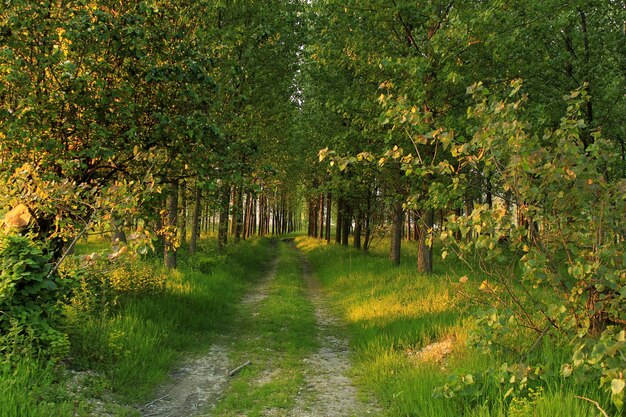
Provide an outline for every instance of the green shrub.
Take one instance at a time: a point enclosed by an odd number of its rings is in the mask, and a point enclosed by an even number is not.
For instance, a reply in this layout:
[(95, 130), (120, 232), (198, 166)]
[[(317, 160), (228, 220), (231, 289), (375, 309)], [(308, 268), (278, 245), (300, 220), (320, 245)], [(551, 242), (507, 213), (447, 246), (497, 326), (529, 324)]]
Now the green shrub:
[(52, 270), (51, 255), (44, 243), (33, 240), (30, 236), (12, 235), (2, 235), (0, 239), (0, 353), (5, 355), (20, 354), (41, 354), (55, 358), (62, 357), (67, 351), (69, 346), (67, 336), (55, 328), (58, 309), (58, 301), (62, 296), (65, 288), (57, 273)]
[(138, 260), (126, 259), (117, 262), (107, 276), (108, 280), (112, 289), (117, 293), (152, 294), (159, 293), (164, 290), (167, 279), (167, 273), (163, 270), (162, 266), (155, 266), (148, 262)]
[(81, 310), (95, 313), (107, 311), (116, 304), (120, 294), (156, 294), (164, 291), (168, 275), (161, 266), (157, 265), (152, 262), (130, 256), (113, 259), (97, 254), (91, 254), (70, 258), (62, 268), (64, 275), (72, 277), (71, 281), (75, 283), (70, 299), (69, 304)]
[[(468, 216), (451, 216), (439, 236), (447, 251), (456, 254), (484, 278), (473, 295), (473, 303), (490, 307), (478, 312), (476, 330), (470, 340), (473, 345), (516, 365), (520, 369), (541, 370), (541, 380), (561, 378), (558, 383), (586, 381), (602, 391), (594, 398), (604, 407), (611, 406), (623, 414), (626, 391), (626, 328), (626, 247), (623, 243), (626, 179), (615, 179), (607, 169), (607, 162), (618, 158), (611, 145), (596, 131), (593, 144), (584, 147), (578, 139), (585, 134), (585, 126), (578, 113), (585, 100), (585, 89), (577, 90), (567, 97), (568, 111), (557, 129), (544, 131), (542, 136), (532, 133), (532, 125), (523, 121), (518, 110), (526, 99), (491, 100), (483, 87), (479, 85), (474, 88), (479, 103), (468, 112), (480, 121), (463, 163), (479, 163), (498, 168), (502, 190), (509, 193), (515, 210), (506, 203), (476, 205)], [(527, 384), (534, 376), (516, 374), (501, 379), (505, 397), (527, 395)], [(545, 341), (553, 352), (566, 352), (570, 355), (551, 362), (548, 368), (537, 351)], [(456, 384), (460, 393), (468, 387)], [(519, 84), (509, 97), (515, 97)]]
[(224, 264), (226, 256), (215, 256), (202, 256), (195, 259), (193, 263), (190, 264), (190, 267), (204, 274), (209, 274), (217, 267)]

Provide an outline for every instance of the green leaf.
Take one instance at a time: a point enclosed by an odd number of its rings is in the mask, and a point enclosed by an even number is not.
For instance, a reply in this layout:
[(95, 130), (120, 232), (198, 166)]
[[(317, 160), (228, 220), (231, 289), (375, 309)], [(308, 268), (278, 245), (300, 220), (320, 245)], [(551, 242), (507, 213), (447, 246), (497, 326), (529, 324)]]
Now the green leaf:
[(623, 379), (619, 378), (621, 379), (613, 379), (611, 383), (611, 390), (613, 395), (617, 395), (623, 392), (625, 385), (626, 387), (626, 383)]

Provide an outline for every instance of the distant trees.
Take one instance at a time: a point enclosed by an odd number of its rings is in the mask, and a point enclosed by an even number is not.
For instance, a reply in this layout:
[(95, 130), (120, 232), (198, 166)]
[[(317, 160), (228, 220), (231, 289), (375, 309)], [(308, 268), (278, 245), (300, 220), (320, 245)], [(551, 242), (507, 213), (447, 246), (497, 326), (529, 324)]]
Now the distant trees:
[(298, 17), (302, 6), (298, 3), (270, 2), (265, 4), (182, 2), (145, 2), (123, 3), (98, 0), (89, 2), (12, 2), (0, 7), (0, 180), (2, 213), (24, 203), (32, 215), (31, 227), (42, 240), (52, 240), (56, 260), (82, 229), (98, 224), (112, 228), (116, 238), (145, 249), (157, 235), (168, 266), (175, 266), (175, 254), (180, 240), (176, 230), (190, 234), (191, 251), (196, 249), (199, 231), (209, 231), (221, 216), (220, 244), (226, 244), (225, 232), (232, 232), (236, 240), (257, 234), (294, 230), (299, 219), (300, 202), (285, 167), (291, 149), (280, 144), (297, 142), (288, 121), (297, 115), (295, 80), (301, 34)]
[[(617, 353), (624, 346), (624, 194), (626, 177), (624, 85), (624, 4), (613, 1), (486, 2), (375, 0), (354, 2), (325, 1), (312, 4), (312, 28), (305, 70), (317, 85), (304, 88), (304, 116), (326, 133), (309, 135), (318, 142), (320, 164), (311, 188), (331, 194), (337, 203), (337, 242), (348, 243), (347, 233), (353, 228), (355, 245), (359, 240), (360, 220), (355, 209), (366, 195), (368, 209), (376, 207), (373, 219), (390, 238), (390, 259), (399, 264), (401, 236), (417, 240), (417, 272), (433, 272), (433, 242), (441, 244), (443, 258), (456, 257), (485, 279), (471, 299), (481, 301), (485, 308), (479, 308), (471, 343), (490, 352), (498, 352), (516, 362), (471, 378), (469, 384), (460, 376), (437, 391), (447, 398), (475, 395), (482, 379), (496, 375), (511, 386), (504, 396), (519, 395), (545, 370), (532, 359), (534, 350), (547, 338), (572, 356), (557, 369), (565, 379), (575, 375), (596, 380), (617, 409), (622, 411), (626, 389), (623, 376), (624, 356)], [(369, 191), (362, 188), (362, 178), (368, 177)]]
[[(398, 263), (400, 235), (418, 240), (417, 266), (420, 272), (432, 272), (432, 239), (450, 214), (470, 215), (476, 204), (519, 206), (509, 190), (502, 190), (502, 179), (493, 164), (484, 162), (459, 168), (457, 158), (468, 146), (477, 125), (467, 117), (466, 109), (472, 104), (465, 88), (480, 81), (492, 91), (504, 94), (512, 80), (522, 78), (524, 82), (522, 89), (529, 99), (521, 118), (533, 122), (529, 124), (539, 136), (544, 129), (558, 127), (568, 107), (562, 98), (575, 89), (583, 94), (581, 134), (576, 140), (586, 147), (593, 143), (599, 130), (608, 141), (604, 144), (621, 157), (607, 166), (613, 178), (623, 178), (626, 165), (623, 143), (626, 112), (619, 97), (626, 82), (619, 63), (623, 54), (623, 7), (616, 2), (582, 2), (564, 5), (560, 2), (537, 2), (529, 0), (510, 5), (491, 3), (380, 1), (372, 0), (364, 3), (326, 2), (313, 4), (310, 19), (312, 29), (304, 75), (304, 116), (326, 135), (310, 134), (311, 140), (317, 140), (321, 158), (329, 158), (333, 167), (323, 164), (320, 172), (330, 169), (335, 173), (318, 181), (319, 188), (331, 192), (339, 203), (360, 187), (358, 171), (368, 169), (376, 189), (370, 194), (356, 191), (357, 196), (373, 195), (377, 206), (387, 213), (382, 223), (389, 226), (388, 236), (392, 236), (391, 260)], [(356, 231), (357, 218), (352, 215), (346, 222)], [(547, 139), (541, 144), (549, 148), (556, 145)], [(315, 85), (309, 85), (306, 79), (315, 79)], [(344, 220), (338, 216), (337, 225)]]

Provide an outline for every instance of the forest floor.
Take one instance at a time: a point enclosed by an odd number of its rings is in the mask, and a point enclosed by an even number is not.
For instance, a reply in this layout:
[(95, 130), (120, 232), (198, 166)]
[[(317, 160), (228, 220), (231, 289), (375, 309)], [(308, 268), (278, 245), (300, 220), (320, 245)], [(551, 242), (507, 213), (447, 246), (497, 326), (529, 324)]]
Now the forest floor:
[[(564, 354), (546, 342), (536, 350), (549, 372), (536, 381), (531, 395), (516, 393), (510, 399), (499, 380), (483, 378), (472, 397), (434, 395), (449, 383), (481, 375), (506, 359), (484, 354), (466, 343), (476, 324), (470, 313), (476, 308), (465, 294), (479, 291), (483, 277), (471, 273), (458, 263), (436, 263), (435, 275), (416, 274), (411, 241), (403, 245), (402, 265), (390, 266), (384, 244), (374, 245), (368, 253), (300, 235), (294, 239), (254, 239), (232, 246), (220, 255), (209, 240), (197, 255), (182, 258), (179, 269), (169, 272), (166, 290), (157, 294), (123, 296), (109, 314), (68, 314), (66, 326), (72, 343), (68, 364), (48, 365), (33, 361), (0, 367), (0, 416), (67, 417), (350, 417), (383, 416), (438, 417), (459, 416), (472, 417), (555, 416), (586, 417), (598, 415), (593, 406), (580, 397), (605, 399), (597, 387), (573, 378), (562, 379), (558, 370)], [(159, 263), (134, 262), (134, 268), (151, 274)]]
[(276, 255), (264, 276), (242, 301), (233, 330), (217, 339), (204, 355), (187, 361), (170, 374), (170, 380), (156, 391), (155, 398), (139, 407), (143, 417), (205, 416), (242, 416), (343, 417), (376, 415), (379, 411), (376, 405), (361, 398), (350, 378), (350, 354), (345, 325), (327, 308), (323, 293), (306, 257), (291, 242), (275, 244)]

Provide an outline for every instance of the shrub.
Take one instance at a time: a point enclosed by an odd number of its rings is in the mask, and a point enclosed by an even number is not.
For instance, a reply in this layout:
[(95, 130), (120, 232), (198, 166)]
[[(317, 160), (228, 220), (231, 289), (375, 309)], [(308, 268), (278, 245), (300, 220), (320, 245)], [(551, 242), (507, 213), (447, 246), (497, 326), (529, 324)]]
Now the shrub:
[[(512, 210), (507, 204), (476, 205), (470, 216), (451, 216), (440, 237), (447, 245), (447, 250), (453, 251), (470, 266), (477, 266), (485, 279), (474, 297), (492, 308), (479, 312), (473, 344), (492, 353), (513, 353), (518, 367), (525, 369), (541, 369), (530, 364), (534, 358), (533, 352), (546, 340), (557, 350), (572, 352), (570, 360), (559, 363), (562, 378), (578, 375), (577, 380), (594, 379), (618, 410), (622, 410), (625, 392), (626, 346), (626, 304), (626, 247), (624, 243), (623, 214), (626, 210), (626, 180), (615, 178), (606, 163), (616, 156), (596, 131), (593, 144), (584, 149), (579, 139), (585, 132), (585, 124), (578, 116), (584, 90), (578, 90), (568, 96), (569, 108), (558, 129), (544, 132), (542, 137), (528, 133), (530, 126), (519, 118), (517, 110), (523, 101), (491, 101), (484, 97), (469, 112), (481, 121), (464, 161), (470, 168), (479, 162), (490, 168), (504, 193), (517, 210)], [(512, 378), (507, 394), (520, 392), (518, 378)], [(470, 240), (456, 239), (457, 234), (474, 237)], [(479, 85), (474, 91), (487, 94)], [(523, 375), (525, 383), (532, 375)], [(500, 244), (504, 237), (507, 245)]]
[(155, 294), (164, 290), (167, 279), (167, 275), (162, 267), (154, 265), (148, 261), (131, 257), (121, 257), (113, 259), (95, 254), (75, 257), (68, 261), (63, 270), (66, 275), (73, 277), (74, 287), (69, 301), (70, 305), (79, 310), (99, 314), (105, 314), (118, 303), (119, 296), (123, 294)]
[(197, 257), (194, 261), (190, 266), (194, 269), (204, 274), (208, 274), (212, 272), (215, 268), (225, 263), (225, 256), (216, 256), (205, 256)]
[(17, 354), (41, 354), (55, 358), (63, 357), (69, 347), (67, 336), (55, 328), (59, 301), (65, 289), (57, 273), (52, 270), (51, 256), (44, 243), (33, 240), (30, 236), (14, 235), (2, 235), (0, 239), (0, 352), (6, 355)]
[(116, 293), (151, 294), (155, 294), (164, 291), (167, 275), (163, 269), (144, 261), (131, 259), (122, 261), (117, 263), (107, 276), (111, 287)]

